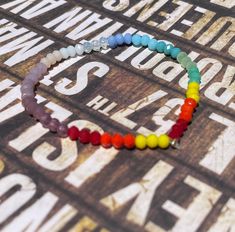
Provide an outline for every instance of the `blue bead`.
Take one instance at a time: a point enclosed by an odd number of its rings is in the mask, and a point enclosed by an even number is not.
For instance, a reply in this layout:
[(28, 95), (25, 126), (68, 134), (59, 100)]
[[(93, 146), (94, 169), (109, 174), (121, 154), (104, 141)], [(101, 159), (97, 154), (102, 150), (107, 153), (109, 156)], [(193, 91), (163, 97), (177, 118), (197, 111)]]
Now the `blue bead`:
[(141, 42), (142, 46), (148, 46), (149, 40), (150, 42), (150, 37), (147, 35), (143, 35), (141, 39)]
[(171, 57), (175, 59), (177, 58), (177, 56), (181, 51), (181, 49), (176, 47), (175, 47), (171, 49)]
[(116, 35), (115, 34), (115, 38), (118, 45), (123, 45), (124, 41), (124, 38), (122, 34), (120, 33)]
[(132, 36), (132, 41), (133, 45), (137, 47), (141, 46), (141, 36), (137, 34), (136, 34)]
[(158, 42), (156, 46), (156, 50), (161, 53), (163, 53), (166, 46), (166, 43), (162, 41), (161, 41), (159, 42)]
[(173, 47), (173, 45), (169, 44), (168, 43), (164, 49), (164, 54), (166, 55), (170, 55), (171, 53), (171, 51)]
[(76, 51), (74, 46), (71, 45), (67, 47), (67, 51), (68, 51), (70, 57), (75, 57), (76, 55)]
[(130, 45), (132, 42), (132, 35), (130, 33), (126, 33), (124, 36), (124, 43), (128, 45)]
[(63, 59), (67, 59), (69, 56), (68, 50), (65, 48), (61, 48), (60, 51), (62, 55)]
[(116, 48), (117, 46), (117, 42), (115, 37), (113, 36), (109, 36), (108, 39), (108, 44), (110, 48)]
[(155, 39), (150, 39), (150, 42), (149, 40), (148, 46), (149, 50), (154, 51), (156, 50), (157, 40)]

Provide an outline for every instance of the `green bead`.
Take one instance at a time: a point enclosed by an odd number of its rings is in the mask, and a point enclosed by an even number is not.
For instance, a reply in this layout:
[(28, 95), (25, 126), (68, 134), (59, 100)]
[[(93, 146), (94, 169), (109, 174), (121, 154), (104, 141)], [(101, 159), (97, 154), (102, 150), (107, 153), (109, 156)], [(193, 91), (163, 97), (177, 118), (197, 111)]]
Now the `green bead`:
[(195, 67), (196, 68), (197, 68), (197, 64), (196, 63), (192, 61), (193, 62), (189, 62), (186, 66), (186, 70), (189, 70)]
[(201, 82), (201, 77), (199, 76), (193, 76), (195, 77), (190, 77), (189, 80), (189, 82), (187, 83), (196, 82), (200, 84)]
[(182, 59), (186, 57), (187, 55), (188, 54), (184, 52), (180, 52), (177, 56), (177, 60), (180, 64), (182, 60)]
[(200, 73), (198, 68), (197, 67), (193, 67), (188, 70), (188, 74), (195, 72)]
[(183, 68), (185, 68), (188, 63), (191, 62), (192, 62), (190, 57), (186, 56), (187, 57), (184, 57), (180, 63)]

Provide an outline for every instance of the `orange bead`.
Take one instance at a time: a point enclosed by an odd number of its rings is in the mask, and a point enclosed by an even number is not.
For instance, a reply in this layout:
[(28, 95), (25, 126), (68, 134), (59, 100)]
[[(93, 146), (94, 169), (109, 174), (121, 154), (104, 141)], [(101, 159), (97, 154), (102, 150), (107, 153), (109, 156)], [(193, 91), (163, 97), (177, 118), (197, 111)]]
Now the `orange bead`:
[(188, 122), (190, 122), (192, 118), (192, 113), (188, 112), (181, 112), (179, 116), (179, 119), (182, 119)]
[(194, 108), (196, 108), (198, 103), (192, 98), (186, 98), (185, 101), (184, 105), (185, 104), (192, 106)]
[(133, 149), (135, 146), (135, 136), (132, 135), (132, 134), (128, 134), (124, 136), (124, 146), (129, 149)]
[(183, 104), (181, 107), (181, 111), (184, 112), (188, 112), (193, 113), (194, 109), (193, 107), (187, 104)]
[(109, 133), (105, 132), (106, 133), (102, 134), (100, 141), (101, 145), (105, 148), (110, 148), (112, 145), (112, 137)]
[(113, 135), (112, 139), (112, 143), (113, 147), (115, 147), (117, 149), (121, 149), (123, 146), (124, 141), (122, 136), (120, 134), (117, 134)]

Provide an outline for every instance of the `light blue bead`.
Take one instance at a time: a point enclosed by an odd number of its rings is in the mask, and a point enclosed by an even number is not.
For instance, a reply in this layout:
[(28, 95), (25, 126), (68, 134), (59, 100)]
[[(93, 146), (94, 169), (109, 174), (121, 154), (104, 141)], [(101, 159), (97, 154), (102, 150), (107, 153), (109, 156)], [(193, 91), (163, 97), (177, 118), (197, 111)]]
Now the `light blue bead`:
[(132, 36), (132, 41), (133, 45), (137, 47), (141, 46), (141, 36), (137, 34), (136, 34)]
[(150, 39), (150, 42), (149, 40), (148, 46), (149, 50), (154, 51), (156, 50), (157, 40), (155, 39)]
[(110, 48), (116, 48), (117, 46), (117, 42), (115, 37), (113, 36), (109, 36), (108, 39), (108, 43)]
[(171, 51), (173, 47), (173, 45), (169, 44), (168, 43), (164, 49), (164, 54), (166, 55), (170, 55), (171, 53)]
[(148, 46), (149, 40), (150, 42), (150, 37), (147, 35), (143, 35), (141, 39), (141, 42), (142, 46)]
[(123, 45), (124, 41), (124, 38), (122, 34), (120, 33), (116, 35), (115, 34), (115, 38), (116, 40), (118, 45)]
[(130, 45), (132, 42), (132, 35), (130, 33), (126, 33), (124, 36), (124, 43), (128, 45)]
[(62, 55), (63, 59), (67, 59), (69, 56), (68, 50), (65, 48), (61, 48), (60, 51)]
[(162, 41), (161, 41), (157, 43), (156, 48), (157, 52), (162, 53), (163, 53), (166, 46), (166, 43)]
[(181, 51), (181, 49), (176, 47), (175, 47), (171, 49), (171, 57), (175, 59), (177, 58), (177, 56)]
[(70, 57), (75, 57), (76, 53), (76, 51), (74, 47), (74, 46), (71, 45), (67, 47), (67, 51), (68, 51)]

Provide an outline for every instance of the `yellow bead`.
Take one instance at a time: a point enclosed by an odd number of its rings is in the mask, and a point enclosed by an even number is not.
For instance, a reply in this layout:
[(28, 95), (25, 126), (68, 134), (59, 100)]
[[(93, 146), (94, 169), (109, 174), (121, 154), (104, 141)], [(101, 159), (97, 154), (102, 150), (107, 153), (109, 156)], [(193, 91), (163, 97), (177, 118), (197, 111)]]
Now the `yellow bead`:
[(200, 96), (197, 94), (189, 94), (191, 95), (187, 95), (187, 98), (192, 98), (193, 99), (198, 103), (200, 99)]
[(145, 136), (140, 134), (141, 135), (137, 135), (135, 139), (135, 144), (137, 148), (142, 150), (142, 149), (146, 148), (147, 143), (146, 138)]
[(199, 95), (199, 91), (195, 89), (187, 89), (186, 93), (186, 97), (188, 95), (196, 94)]
[(164, 149), (168, 147), (170, 143), (170, 138), (167, 136), (169, 135), (163, 134), (159, 136), (158, 141), (158, 145), (159, 147)]
[(200, 86), (199, 83), (195, 82), (190, 82), (188, 85), (188, 89), (194, 89), (199, 90)]
[(150, 134), (149, 136), (148, 134), (146, 141), (147, 139), (147, 146), (152, 149), (157, 147), (158, 145), (158, 137), (154, 134)]

